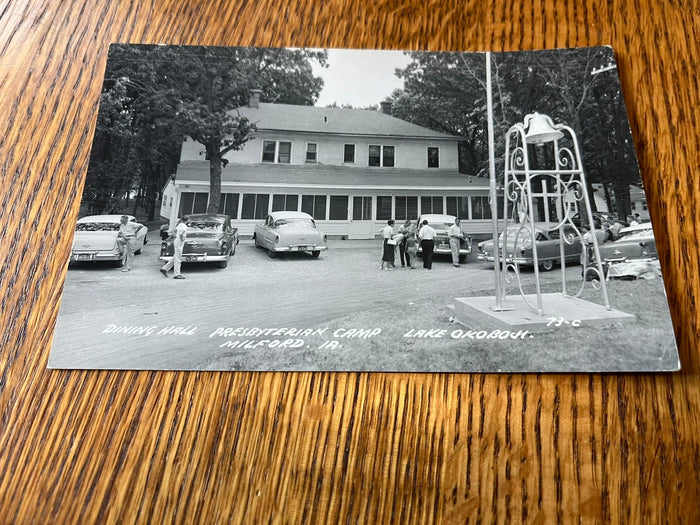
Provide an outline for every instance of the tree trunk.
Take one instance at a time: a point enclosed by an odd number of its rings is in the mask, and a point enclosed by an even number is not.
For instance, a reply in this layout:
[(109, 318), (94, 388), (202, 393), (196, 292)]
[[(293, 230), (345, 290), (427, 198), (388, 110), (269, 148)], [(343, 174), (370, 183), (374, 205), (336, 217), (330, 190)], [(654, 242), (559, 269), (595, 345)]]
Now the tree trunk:
[(221, 185), (222, 159), (220, 149), (220, 141), (212, 140), (206, 147), (207, 152), (210, 164), (210, 184), (209, 199), (207, 209), (207, 213), (218, 213), (219, 209), (221, 194)]

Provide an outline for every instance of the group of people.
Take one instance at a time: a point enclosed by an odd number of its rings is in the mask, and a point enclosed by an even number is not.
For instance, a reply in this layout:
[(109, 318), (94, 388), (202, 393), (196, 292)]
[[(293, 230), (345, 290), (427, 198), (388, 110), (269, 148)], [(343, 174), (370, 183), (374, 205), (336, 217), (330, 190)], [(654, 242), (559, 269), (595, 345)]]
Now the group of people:
[[(413, 225), (412, 221), (407, 220), (395, 230), (395, 220), (390, 218), (382, 231), (383, 242), (382, 253), (382, 261), (380, 269), (389, 270), (396, 268), (396, 261), (400, 259), (401, 267), (415, 268), (419, 244), (422, 252), (423, 268), (432, 270), (432, 263), (434, 254), (436, 231), (427, 220), (423, 220), (418, 226)], [(466, 236), (461, 227), (458, 217), (448, 231), (453, 266), (459, 267), (459, 250), (461, 242)]]
[[(130, 222), (128, 216), (124, 215), (120, 219), (121, 224), (118, 231), (117, 237), (117, 241), (120, 247), (120, 251), (126, 255), (122, 272), (127, 272), (131, 270), (136, 248), (138, 232), (146, 226), (136, 222)], [(174, 272), (174, 279), (186, 279), (181, 274), (182, 255), (187, 233), (187, 227), (183, 218), (179, 218), (174, 234), (174, 255), (172, 259), (166, 262), (164, 266), (159, 269), (161, 273), (164, 277), (168, 277), (168, 272), (172, 269)]]
[(612, 224), (608, 221), (594, 218), (593, 227), (586, 225), (582, 226), (582, 251), (580, 261), (582, 265), (592, 263), (593, 259), (593, 248), (594, 238), (598, 245), (619, 240), (620, 231), (623, 227), (640, 225), (641, 221), (639, 214), (635, 215), (628, 215), (625, 223), (619, 220), (615, 220)]

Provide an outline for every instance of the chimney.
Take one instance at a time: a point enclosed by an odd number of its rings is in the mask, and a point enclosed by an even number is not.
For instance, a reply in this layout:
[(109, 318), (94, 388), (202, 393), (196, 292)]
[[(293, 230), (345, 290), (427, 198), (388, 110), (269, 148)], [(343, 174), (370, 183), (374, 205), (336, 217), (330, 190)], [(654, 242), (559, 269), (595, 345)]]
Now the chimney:
[(260, 98), (260, 97), (262, 90), (258, 89), (253, 89), (250, 94), (249, 103), (250, 104), (248, 104), (250, 108), (255, 108), (255, 109), (259, 108)]
[(392, 114), (392, 102), (389, 100), (385, 100), (380, 103), (381, 108), (381, 112), (385, 114), (390, 115)]

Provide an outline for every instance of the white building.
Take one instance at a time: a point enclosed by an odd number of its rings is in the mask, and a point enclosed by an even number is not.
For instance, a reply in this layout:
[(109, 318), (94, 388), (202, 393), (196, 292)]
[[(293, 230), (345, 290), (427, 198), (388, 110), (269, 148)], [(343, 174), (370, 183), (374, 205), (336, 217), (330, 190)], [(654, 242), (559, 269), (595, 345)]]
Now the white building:
[[(489, 180), (463, 174), (458, 171), (458, 137), (436, 132), (390, 116), (388, 107), (375, 111), (261, 103), (254, 94), (248, 106), (237, 110), (257, 126), (257, 131), (241, 150), (227, 153), (221, 177), (222, 189), (220, 212), (230, 215), (241, 235), (252, 235), (254, 225), (264, 219), (269, 212), (280, 210), (300, 210), (312, 215), (321, 229), (329, 235), (353, 238), (373, 238), (390, 217), (400, 221), (417, 218), (421, 213), (445, 213), (462, 217), (464, 230), (469, 233), (487, 233), (491, 231), (490, 210), (488, 202)], [(179, 215), (206, 212), (209, 192), (209, 163), (205, 158), (204, 146), (188, 139), (183, 145), (177, 173), (166, 185), (160, 214), (173, 223)]]

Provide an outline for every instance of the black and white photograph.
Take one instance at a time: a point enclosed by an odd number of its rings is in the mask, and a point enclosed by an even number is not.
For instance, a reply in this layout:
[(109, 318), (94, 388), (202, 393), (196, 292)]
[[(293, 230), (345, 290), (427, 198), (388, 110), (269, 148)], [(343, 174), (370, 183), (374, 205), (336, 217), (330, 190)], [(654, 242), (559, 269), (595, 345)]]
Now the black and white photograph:
[(113, 44), (110, 48), (83, 195), (75, 230), (48, 367), (72, 369), (497, 373), (677, 371), (680, 364), (657, 251), (653, 229), (612, 47), (500, 53), (184, 46)]

